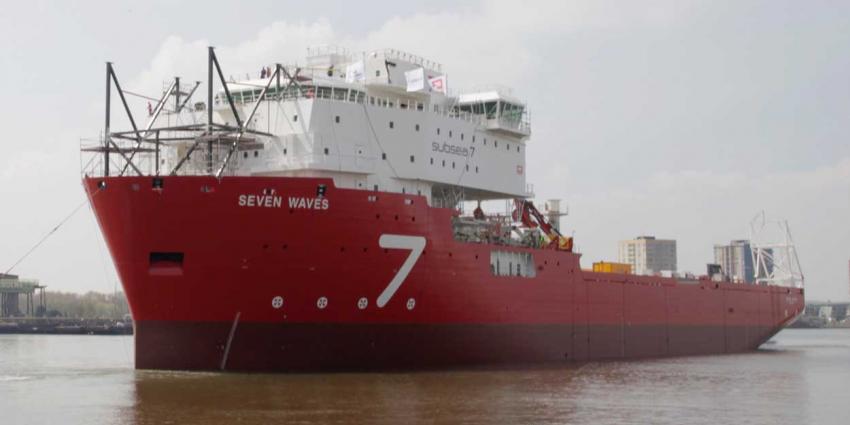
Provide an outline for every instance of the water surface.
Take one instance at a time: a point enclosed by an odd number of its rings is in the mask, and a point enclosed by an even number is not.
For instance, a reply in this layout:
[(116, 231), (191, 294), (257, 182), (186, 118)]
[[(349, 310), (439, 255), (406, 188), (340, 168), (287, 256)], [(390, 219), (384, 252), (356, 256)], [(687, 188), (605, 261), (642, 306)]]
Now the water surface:
[(839, 330), (784, 330), (759, 351), (745, 354), (621, 362), (590, 363), (581, 366), (514, 369), (375, 374), (236, 374), (136, 371), (132, 369), (133, 337), (115, 336), (25, 335), (0, 335), (0, 424), (159, 424), (294, 423), (298, 424), (353, 423), (398, 423), (670, 424), (846, 424), (850, 418), (850, 330)]

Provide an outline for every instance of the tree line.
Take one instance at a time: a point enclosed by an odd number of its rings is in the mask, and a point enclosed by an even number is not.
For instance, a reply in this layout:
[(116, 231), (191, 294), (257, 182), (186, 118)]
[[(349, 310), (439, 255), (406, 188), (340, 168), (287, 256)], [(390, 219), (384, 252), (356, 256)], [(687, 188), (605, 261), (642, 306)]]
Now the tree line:
[(57, 317), (91, 319), (99, 318), (104, 319), (123, 319), (129, 312), (129, 307), (124, 292), (117, 292), (113, 294), (109, 294), (91, 291), (83, 294), (66, 292), (58, 292), (46, 291), (45, 295), (46, 299), (46, 309), (39, 306), (36, 311), (36, 316), (45, 317)]

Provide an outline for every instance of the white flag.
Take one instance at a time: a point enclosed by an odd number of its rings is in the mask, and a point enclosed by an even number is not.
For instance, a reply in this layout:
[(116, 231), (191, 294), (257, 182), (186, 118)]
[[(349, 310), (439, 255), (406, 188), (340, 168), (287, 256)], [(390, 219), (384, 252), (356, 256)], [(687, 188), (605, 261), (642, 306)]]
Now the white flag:
[(420, 91), (425, 89), (424, 81), (424, 68), (418, 68), (416, 69), (405, 72), (405, 77), (407, 84), (407, 92)]
[(346, 70), (346, 83), (353, 83), (363, 81), (365, 78), (364, 63), (361, 61), (347, 65)]
[(447, 93), (446, 75), (442, 75), (428, 79), (429, 85), (431, 90), (445, 94)]

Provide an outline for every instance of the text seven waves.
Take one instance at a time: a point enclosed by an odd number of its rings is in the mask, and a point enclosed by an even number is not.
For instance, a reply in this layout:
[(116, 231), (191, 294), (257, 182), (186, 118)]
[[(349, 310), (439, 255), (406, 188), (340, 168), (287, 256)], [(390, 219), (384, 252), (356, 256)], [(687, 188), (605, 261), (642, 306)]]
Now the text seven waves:
[[(244, 207), (254, 207), (277, 208), (281, 208), (283, 203), (283, 197), (275, 195), (263, 195), (243, 194), (238, 197), (238, 205)], [(322, 198), (292, 197), (288, 197), (288, 206), (292, 209), (304, 209), (325, 210), (329, 209), (329, 203), (328, 199)]]

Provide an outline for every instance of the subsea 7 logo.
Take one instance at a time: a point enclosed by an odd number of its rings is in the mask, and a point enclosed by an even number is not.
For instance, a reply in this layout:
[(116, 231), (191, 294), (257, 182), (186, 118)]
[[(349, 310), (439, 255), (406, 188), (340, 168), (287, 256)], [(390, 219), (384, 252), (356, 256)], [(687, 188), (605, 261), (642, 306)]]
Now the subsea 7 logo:
[(426, 245), (426, 239), (421, 236), (412, 236), (385, 234), (379, 238), (379, 246), (383, 248), (394, 249), (405, 249), (410, 250), (410, 254), (407, 258), (391, 281), (377, 299), (377, 305), (380, 309), (387, 304), (404, 281), (421, 255)]

